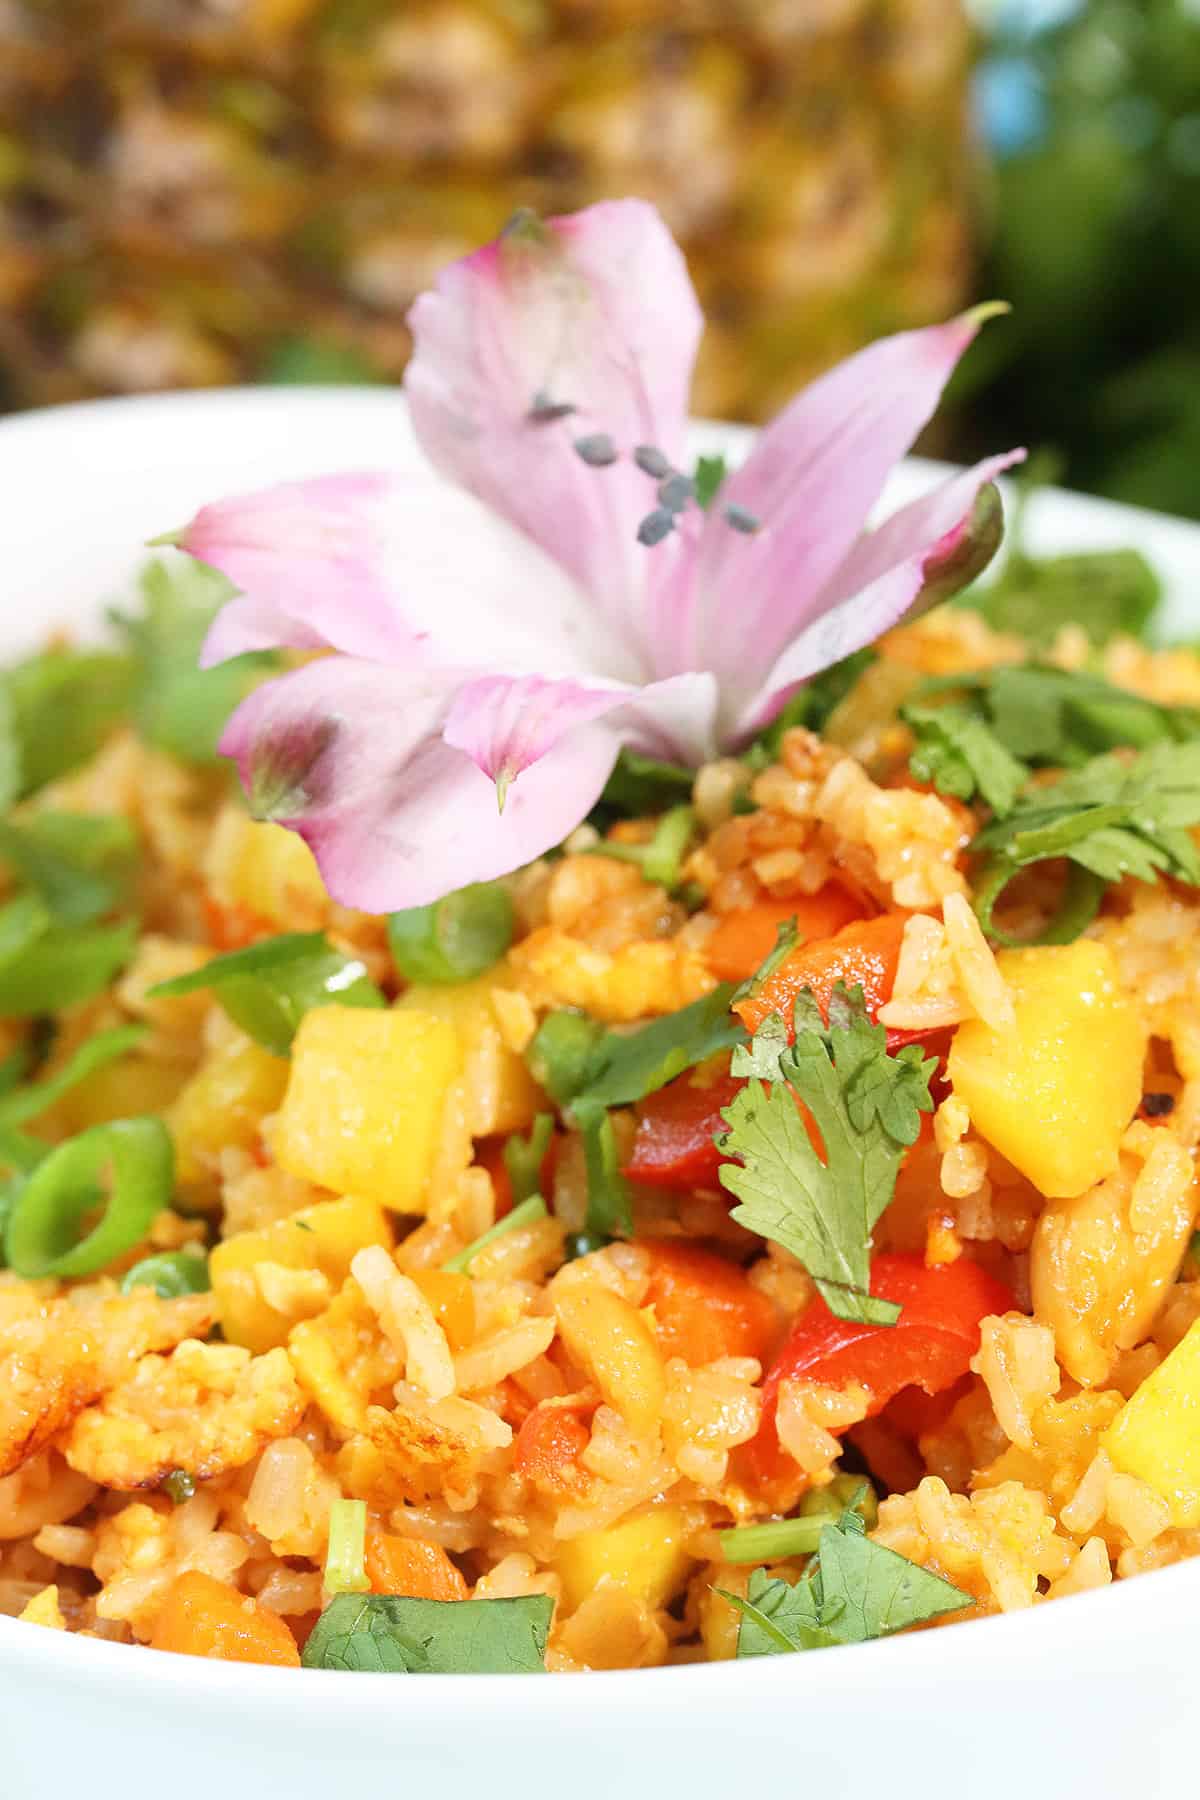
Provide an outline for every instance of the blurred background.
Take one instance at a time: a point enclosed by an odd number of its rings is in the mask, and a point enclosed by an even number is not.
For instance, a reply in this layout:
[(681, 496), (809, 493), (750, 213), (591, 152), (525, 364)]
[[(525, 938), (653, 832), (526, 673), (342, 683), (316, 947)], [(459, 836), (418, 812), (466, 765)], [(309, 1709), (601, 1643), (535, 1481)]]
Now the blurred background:
[(492, 236), (519, 203), (550, 213), (630, 192), (655, 200), (685, 247), (708, 317), (696, 406), (708, 415), (762, 419), (817, 370), (879, 333), (945, 316), (973, 296), (1004, 296), (1015, 311), (981, 338), (930, 448), (959, 456), (1016, 439), (1052, 446), (1070, 483), (1200, 517), (1200, 0), (0, 0), (0, 407), (25, 407), (99, 394), (256, 381), (396, 381), (409, 351), (404, 313), (441, 265)]

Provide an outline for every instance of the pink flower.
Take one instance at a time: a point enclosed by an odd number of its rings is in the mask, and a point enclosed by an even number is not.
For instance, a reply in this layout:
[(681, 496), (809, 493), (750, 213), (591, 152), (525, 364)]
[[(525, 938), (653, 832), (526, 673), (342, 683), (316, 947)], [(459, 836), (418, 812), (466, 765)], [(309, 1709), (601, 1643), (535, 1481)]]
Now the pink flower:
[(416, 349), (405, 381), (412, 420), (432, 469), (422, 475), (344, 474), (205, 506), (179, 541), (242, 590), (222, 611), (204, 648), (206, 664), (268, 645), (333, 652), (257, 689), (230, 719), (221, 748), (236, 759), (253, 809), (298, 831), (312, 847), (334, 898), (374, 912), (409, 907), (514, 869), (558, 843), (594, 806), (622, 746), (690, 765), (744, 745), (806, 680), (977, 572), (1000, 535), (992, 479), (1023, 453), (991, 458), (867, 532), (863, 529), (889, 474), (926, 422), (986, 311), (880, 341), (814, 382), (767, 428), (706, 513), (692, 499), (684, 448), (690, 375), (703, 321), (679, 251), (651, 206), (626, 200), (546, 223), (519, 217), (496, 242), (446, 270), (410, 313)]

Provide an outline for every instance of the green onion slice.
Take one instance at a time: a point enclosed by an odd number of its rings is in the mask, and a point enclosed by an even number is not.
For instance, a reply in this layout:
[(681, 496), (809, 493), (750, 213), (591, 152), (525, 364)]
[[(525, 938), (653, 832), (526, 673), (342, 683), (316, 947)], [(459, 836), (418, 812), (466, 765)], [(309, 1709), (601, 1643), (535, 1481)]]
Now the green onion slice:
[(370, 1583), (365, 1570), (365, 1536), (367, 1508), (364, 1500), (340, 1499), (332, 1502), (330, 1509), (328, 1544), (324, 1575), (324, 1586), (328, 1594), (363, 1592), (369, 1589)]
[(388, 921), (389, 942), (397, 970), (411, 983), (453, 984), (467, 981), (491, 968), (506, 953), (512, 940), (514, 925), (513, 904), (507, 888), (498, 882), (468, 885), (431, 905), (390, 914)]
[(203, 1252), (184, 1250), (153, 1255), (142, 1259), (128, 1270), (119, 1283), (120, 1292), (127, 1294), (137, 1287), (151, 1287), (160, 1298), (168, 1299), (210, 1291), (211, 1286), (207, 1259)]
[[(56, 1148), (38, 1164), (17, 1194), (8, 1217), (5, 1238), (6, 1261), (15, 1273), (27, 1279), (78, 1277), (96, 1273), (143, 1239), (154, 1217), (168, 1205), (173, 1185), (173, 1147), (168, 1131), (159, 1118), (143, 1117), (97, 1125)], [(80, 1236), (88, 1215), (103, 1209), (97, 1224)]]

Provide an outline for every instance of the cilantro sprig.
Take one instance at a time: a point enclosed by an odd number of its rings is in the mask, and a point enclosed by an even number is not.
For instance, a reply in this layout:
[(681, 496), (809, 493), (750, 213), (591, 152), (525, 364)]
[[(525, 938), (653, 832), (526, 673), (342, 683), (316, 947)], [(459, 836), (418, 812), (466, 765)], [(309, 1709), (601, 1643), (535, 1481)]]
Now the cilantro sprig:
[[(783, 1020), (772, 1014), (747, 1048), (734, 1051), (732, 1073), (752, 1077), (725, 1111), (724, 1153), (737, 1161), (721, 1165), (720, 1180), (739, 1200), (731, 1216), (748, 1229), (783, 1245), (802, 1261), (831, 1310), (840, 1317), (875, 1324), (893, 1324), (900, 1309), (869, 1294), (869, 1255), (873, 1228), (892, 1197), (903, 1153), (919, 1134), (921, 1113), (933, 1110), (928, 1082), (936, 1064), (913, 1045), (888, 1056), (885, 1029), (869, 1021), (860, 987), (849, 994), (840, 982), (830, 998), (828, 1027), (810, 991), (796, 1000), (794, 1042), (788, 1046)], [(824, 1155), (815, 1150), (797, 1099), (807, 1108), (819, 1133)]]
[(769, 1576), (763, 1568), (752, 1572), (746, 1598), (718, 1590), (742, 1614), (737, 1647), (738, 1658), (796, 1652), (874, 1640), (973, 1604), (971, 1596), (866, 1536), (866, 1522), (853, 1508), (822, 1527), (817, 1553), (796, 1585)]

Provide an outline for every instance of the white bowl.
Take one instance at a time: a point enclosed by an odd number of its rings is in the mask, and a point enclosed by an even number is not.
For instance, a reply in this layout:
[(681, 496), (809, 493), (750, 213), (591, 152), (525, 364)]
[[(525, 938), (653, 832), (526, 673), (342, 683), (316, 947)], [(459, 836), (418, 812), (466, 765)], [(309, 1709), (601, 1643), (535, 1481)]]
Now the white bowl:
[[(0, 1800), (124, 1800), (131, 1794), (186, 1800), (402, 1796), (433, 1800), (523, 1800), (561, 1785), (569, 1800), (641, 1800), (657, 1793), (684, 1800), (726, 1800), (735, 1792), (908, 1800), (960, 1793), (976, 1800), (1146, 1797), (1184, 1790), (1194, 1778), (1192, 1619), (1200, 1608), (1200, 1561), (1041, 1609), (839, 1651), (734, 1664), (561, 1678), (350, 1675), (215, 1663), (65, 1636), (0, 1618)], [(4, 513), (2, 655), (28, 647), (59, 621), (86, 623), (125, 582), (147, 537), (180, 524), (205, 500), (270, 482), (342, 468), (401, 466), (415, 455), (402, 401), (386, 391), (315, 389), (170, 396), (53, 409), (0, 424), (0, 495)], [(1200, 633), (1200, 527), (1050, 491), (1033, 505), (1030, 539), (1036, 549), (1138, 544), (1168, 581), (1168, 631)], [(933, 465), (914, 463), (899, 474), (891, 499), (905, 498), (937, 478)], [(740, 450), (744, 433), (705, 426), (696, 446)]]

